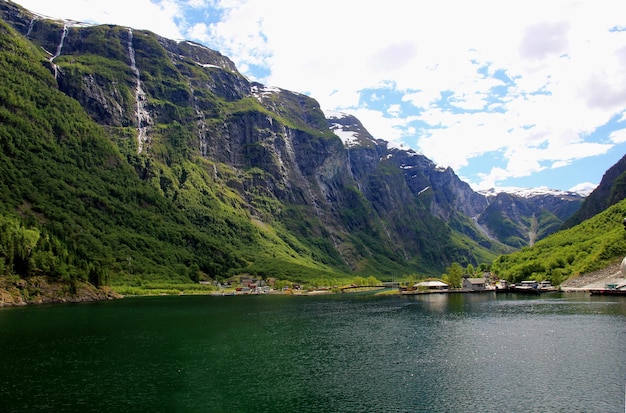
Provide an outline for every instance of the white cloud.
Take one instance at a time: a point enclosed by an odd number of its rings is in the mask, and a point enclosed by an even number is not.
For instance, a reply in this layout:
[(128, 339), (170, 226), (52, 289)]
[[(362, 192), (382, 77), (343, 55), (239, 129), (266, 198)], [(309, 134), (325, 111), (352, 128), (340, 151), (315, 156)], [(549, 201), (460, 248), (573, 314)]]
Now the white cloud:
[(401, 114), (401, 105), (399, 104), (391, 104), (387, 110), (387, 113), (393, 117), (399, 117)]
[(183, 37), (176, 22), (177, 18), (181, 13), (179, 2), (172, 0), (163, 0), (156, 2), (148, 0), (108, 0), (104, 1), (100, 0), (51, 1), (47, 0), (16, 0), (20, 5), (30, 10), (53, 18), (73, 20), (90, 23), (107, 24), (114, 24), (152, 31), (165, 37), (173, 39), (182, 39)]
[(567, 52), (568, 46), (568, 36), (569, 24), (566, 22), (560, 22), (556, 23), (542, 22), (526, 28), (522, 42), (520, 46), (520, 53), (523, 59), (536, 59), (541, 60), (550, 55), (557, 55)]
[(207, 2), (203, 0), (187, 0), (187, 5), (190, 7), (198, 9), (204, 7), (206, 7), (208, 2)]
[(618, 129), (620, 130), (613, 131), (609, 136), (609, 138), (611, 142), (616, 144), (625, 143), (626, 141), (626, 129)]
[(402, 131), (405, 121), (405, 119), (395, 118), (395, 122), (391, 119), (387, 118), (383, 112), (378, 111), (365, 108), (359, 108), (348, 111), (349, 113), (361, 121), (364, 127), (377, 139), (385, 136), (385, 140), (389, 141), (394, 146), (400, 146), (402, 143), (401, 139), (403, 134)]
[(585, 84), (582, 93), (589, 107), (611, 110), (617, 108), (623, 108), (626, 104), (626, 76), (616, 77), (607, 75), (606, 73), (593, 73), (589, 78)]
[[(480, 182), (474, 183), (473, 187), (477, 189), (486, 189), (495, 188), (499, 186), (497, 183), (501, 181), (506, 180), (509, 176), (508, 172), (504, 169), (499, 167), (492, 167), (488, 173), (479, 173)], [(467, 178), (466, 181), (471, 182)]]
[(391, 44), (383, 47), (374, 53), (368, 60), (368, 66), (374, 71), (384, 73), (386, 76), (390, 72), (396, 71), (409, 63), (417, 54), (417, 49), (414, 43), (407, 41), (405, 42)]
[(210, 42), (211, 38), (209, 31), (210, 30), (208, 25), (204, 23), (200, 22), (201, 23), (196, 23), (192, 25), (187, 29), (186, 36), (188, 39), (192, 39), (198, 42), (206, 45)]
[(597, 187), (597, 184), (595, 184), (588, 182), (584, 182), (576, 185), (570, 188), (569, 191), (588, 195), (589, 194)]

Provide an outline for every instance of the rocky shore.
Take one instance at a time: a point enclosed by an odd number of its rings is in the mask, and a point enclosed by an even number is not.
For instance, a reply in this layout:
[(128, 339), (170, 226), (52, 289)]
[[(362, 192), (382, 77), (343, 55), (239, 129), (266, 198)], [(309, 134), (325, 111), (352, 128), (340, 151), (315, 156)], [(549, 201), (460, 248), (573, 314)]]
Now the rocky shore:
[(120, 295), (105, 287), (101, 288), (97, 288), (90, 284), (85, 282), (77, 281), (74, 288), (69, 284), (55, 281), (43, 276), (27, 278), (29, 279), (8, 280), (4, 277), (0, 277), (0, 307), (11, 306), (21, 306), (31, 304), (58, 303), (72, 303), (98, 301), (109, 300), (121, 298)]
[(602, 269), (578, 276), (569, 278), (561, 284), (561, 290), (573, 292), (580, 291), (589, 291), (595, 289), (600, 289), (605, 288), (606, 284), (618, 284), (626, 281), (626, 279), (620, 270), (620, 262), (616, 262)]

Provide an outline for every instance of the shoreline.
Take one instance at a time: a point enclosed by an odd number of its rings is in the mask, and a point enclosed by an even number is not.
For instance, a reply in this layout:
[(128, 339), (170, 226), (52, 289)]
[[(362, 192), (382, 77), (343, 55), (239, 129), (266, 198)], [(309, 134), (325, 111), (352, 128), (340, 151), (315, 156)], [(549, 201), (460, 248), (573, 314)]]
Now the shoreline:
[(44, 276), (35, 276), (27, 280), (21, 279), (16, 282), (11, 283), (6, 280), (0, 280), (0, 308), (5, 307), (15, 307), (44, 304), (93, 302), (100, 301), (106, 301), (123, 298), (123, 296), (115, 292), (109, 287), (104, 287), (98, 288), (86, 282), (76, 281), (73, 293), (70, 284), (52, 280)]
[[(161, 293), (147, 294), (122, 294), (115, 292), (113, 288), (106, 286), (97, 288), (87, 282), (77, 281), (73, 294), (70, 288), (70, 284), (56, 281), (44, 276), (35, 276), (27, 280), (21, 279), (14, 282), (0, 279), (0, 308), (44, 304), (93, 302), (145, 296), (182, 295), (238, 296), (247, 295), (270, 295), (311, 296), (341, 294), (350, 294), (369, 293), (377, 295), (400, 295), (444, 294), (485, 293), (493, 292), (496, 290), (474, 291), (459, 290), (409, 291), (404, 291), (366, 287), (353, 291), (334, 291), (329, 289), (311, 290), (271, 290), (265, 293), (253, 293), (230, 290), (198, 292), (186, 293), (182, 291), (176, 294), (165, 294)], [(626, 278), (619, 269), (620, 262), (616, 262), (602, 269), (565, 280), (557, 291), (564, 292), (589, 293), (593, 291), (605, 289), (607, 284), (618, 284), (626, 282)]]
[(619, 284), (626, 281), (626, 277), (620, 271), (620, 266), (621, 260), (602, 269), (598, 270), (578, 276), (569, 278), (561, 284), (561, 291), (568, 292), (590, 292), (594, 290), (601, 290), (606, 288), (606, 284)]

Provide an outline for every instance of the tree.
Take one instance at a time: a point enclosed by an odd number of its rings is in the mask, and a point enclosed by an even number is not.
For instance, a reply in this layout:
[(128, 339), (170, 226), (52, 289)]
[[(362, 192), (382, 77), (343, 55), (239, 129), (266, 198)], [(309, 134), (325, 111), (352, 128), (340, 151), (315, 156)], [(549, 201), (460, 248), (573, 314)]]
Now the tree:
[(459, 263), (455, 262), (451, 264), (451, 266), (446, 268), (446, 273), (442, 277), (443, 280), (449, 284), (454, 288), (460, 288), (462, 285), (462, 277), (464, 273), (463, 267)]
[(200, 272), (199, 265), (196, 263), (192, 263), (188, 270), (189, 278), (197, 284), (200, 280)]

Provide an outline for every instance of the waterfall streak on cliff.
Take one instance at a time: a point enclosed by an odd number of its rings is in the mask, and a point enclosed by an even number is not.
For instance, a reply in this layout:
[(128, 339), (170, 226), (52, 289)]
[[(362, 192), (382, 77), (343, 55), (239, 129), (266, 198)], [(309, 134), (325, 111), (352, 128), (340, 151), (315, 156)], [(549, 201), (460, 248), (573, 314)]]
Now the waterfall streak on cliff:
[[(305, 191), (309, 198), (309, 201), (313, 207), (318, 218), (322, 217), (323, 213), (320, 208), (318, 201), (311, 187), (311, 186), (297, 166), (298, 164), (295, 149), (293, 145), (293, 139), (292, 132), (287, 128), (284, 138), (285, 148), (288, 159), (290, 164), (295, 166), (295, 169), (300, 180), (303, 184)], [(271, 118), (268, 118), (270, 122), (271, 125)], [(282, 157), (279, 161), (283, 162)]]
[(350, 148), (346, 147), (345, 151), (346, 151), (347, 162), (346, 167), (353, 181), (357, 186), (358, 190), (362, 192), (362, 188), (360, 182), (355, 178), (353, 173), (351, 160), (350, 153)]
[(27, 39), (29, 37), (32, 31), (34, 24), (34, 23), (36, 19), (34, 18), (32, 18), (29, 24), (29, 27), (27, 32), (26, 35)]
[[(290, 133), (285, 133), (284, 140), (285, 149), (286, 153), (284, 155), (287, 160), (283, 159), (283, 154), (279, 151), (279, 157), (278, 159), (282, 167), (288, 168), (288, 165), (297, 165), (297, 160), (295, 150), (293, 146), (292, 137)], [(271, 127), (273, 127), (273, 122), (272, 118), (268, 115), (267, 119)]]
[(285, 147), (289, 161), (294, 165), (297, 161), (295, 150), (292, 141), (291, 136), (285, 136)]
[(57, 47), (56, 53), (49, 59), (49, 61), (52, 65), (54, 70), (54, 76), (56, 80), (58, 76), (58, 69), (57, 65), (53, 63), (54, 59), (55, 59), (61, 55), (62, 50), (68, 31), (68, 26), (64, 25), (60, 41)]
[(311, 203), (315, 211), (317, 218), (321, 218), (323, 214), (318, 204), (318, 202), (314, 194), (309, 185), (307, 185), (307, 192), (309, 196), (311, 199)]
[(136, 66), (135, 53), (133, 45), (133, 36), (132, 29), (128, 28), (128, 50), (131, 70), (135, 76), (136, 80), (135, 94), (136, 106), (136, 112), (138, 136), (138, 151), (140, 154), (143, 150), (143, 146), (147, 139), (147, 131), (148, 127), (151, 123), (151, 119), (149, 113), (146, 108), (147, 95), (142, 88), (140, 73)]

